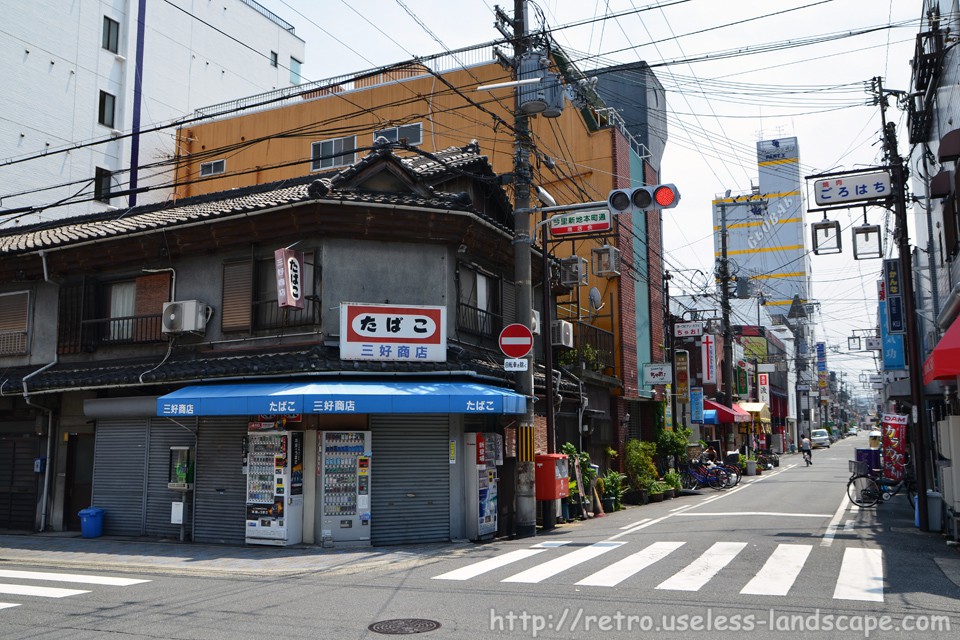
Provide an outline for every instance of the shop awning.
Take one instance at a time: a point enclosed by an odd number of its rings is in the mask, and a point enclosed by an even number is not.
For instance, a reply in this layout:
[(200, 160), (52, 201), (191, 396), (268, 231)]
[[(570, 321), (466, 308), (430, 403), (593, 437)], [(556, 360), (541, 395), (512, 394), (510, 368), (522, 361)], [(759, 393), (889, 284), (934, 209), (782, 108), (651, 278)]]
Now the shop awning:
[(923, 376), (924, 384), (928, 384), (934, 380), (951, 379), (960, 376), (960, 321), (955, 320), (948, 328), (945, 333), (924, 363), (923, 370)]
[(508, 414), (520, 414), (526, 412), (526, 398), (508, 389), (470, 382), (342, 382), (325, 382), (283, 383), (244, 383), (189, 386), (157, 398), (157, 415), (170, 417), (185, 416), (307, 414), (380, 414), (403, 413)]
[(758, 419), (762, 422), (767, 423), (771, 422), (771, 414), (768, 406), (766, 403), (758, 402), (743, 402), (738, 403), (741, 408), (751, 414), (752, 419)]
[(704, 410), (715, 410), (717, 413), (717, 423), (721, 424), (751, 422), (752, 418), (750, 414), (745, 411), (735, 404), (731, 409), (712, 400), (704, 399)]

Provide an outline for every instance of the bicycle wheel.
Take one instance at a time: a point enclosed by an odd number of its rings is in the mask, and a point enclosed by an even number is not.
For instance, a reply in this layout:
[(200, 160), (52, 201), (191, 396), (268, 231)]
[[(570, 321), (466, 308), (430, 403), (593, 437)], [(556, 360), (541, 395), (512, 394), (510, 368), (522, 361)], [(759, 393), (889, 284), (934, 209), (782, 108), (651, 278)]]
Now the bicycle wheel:
[(740, 482), (741, 478), (741, 474), (739, 468), (733, 465), (726, 465), (721, 468), (728, 475), (728, 487), (734, 487)]
[(869, 507), (874, 505), (881, 499), (881, 488), (874, 478), (863, 475), (859, 475), (850, 479), (847, 486), (847, 493), (850, 500), (859, 507)]
[(729, 475), (725, 471), (719, 468), (713, 468), (708, 473), (708, 485), (715, 490), (723, 490), (727, 488)]
[(684, 489), (691, 490), (696, 488), (697, 483), (695, 479), (690, 472), (685, 471), (680, 474), (681, 487)]

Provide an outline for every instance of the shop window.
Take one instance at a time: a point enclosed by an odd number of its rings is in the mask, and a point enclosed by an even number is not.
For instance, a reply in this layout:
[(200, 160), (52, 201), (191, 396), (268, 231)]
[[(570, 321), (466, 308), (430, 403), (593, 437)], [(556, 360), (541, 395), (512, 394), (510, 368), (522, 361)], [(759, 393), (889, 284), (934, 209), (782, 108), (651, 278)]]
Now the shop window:
[(0, 294), (0, 355), (15, 355), (27, 353), (27, 340), (29, 321), (29, 292), (24, 291)]

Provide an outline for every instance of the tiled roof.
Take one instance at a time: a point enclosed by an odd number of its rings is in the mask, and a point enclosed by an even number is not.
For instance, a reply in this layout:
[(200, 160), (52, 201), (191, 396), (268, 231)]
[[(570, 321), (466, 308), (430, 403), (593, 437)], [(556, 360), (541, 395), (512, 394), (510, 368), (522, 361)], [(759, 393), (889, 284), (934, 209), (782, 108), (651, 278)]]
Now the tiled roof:
[[(389, 193), (366, 191), (345, 191), (329, 190), (338, 178), (307, 177), (184, 199), (173, 203), (158, 203), (135, 208), (121, 215), (114, 211), (73, 218), (13, 229), (0, 229), (0, 255), (9, 255), (152, 230), (173, 227), (205, 220), (226, 219), (233, 215), (268, 209), (287, 204), (320, 200), (445, 209), (477, 212), (455, 194), (433, 192), (430, 198), (411, 193)], [(492, 173), (485, 159), (469, 147), (465, 148), (452, 148), (431, 155), (441, 161), (419, 157), (402, 160), (403, 164), (422, 179), (453, 168), (460, 170), (474, 164), (485, 166), (487, 171), (478, 171), (478, 176)], [(393, 152), (388, 149), (376, 151), (343, 172), (353, 174), (357, 167), (372, 163)], [(329, 191), (318, 199), (310, 194), (310, 183), (319, 179)]]

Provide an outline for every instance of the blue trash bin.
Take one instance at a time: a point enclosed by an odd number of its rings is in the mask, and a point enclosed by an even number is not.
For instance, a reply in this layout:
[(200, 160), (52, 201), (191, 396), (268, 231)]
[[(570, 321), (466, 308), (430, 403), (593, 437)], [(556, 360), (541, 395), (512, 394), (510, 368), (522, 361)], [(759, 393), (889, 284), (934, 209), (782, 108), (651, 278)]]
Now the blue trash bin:
[(104, 509), (91, 506), (78, 512), (81, 519), (82, 538), (94, 538), (102, 536), (102, 530)]

